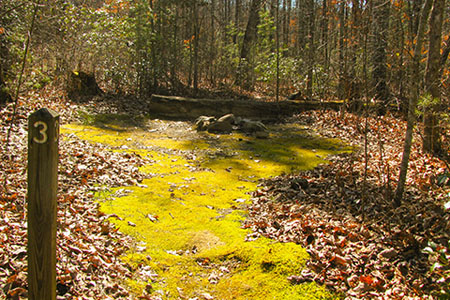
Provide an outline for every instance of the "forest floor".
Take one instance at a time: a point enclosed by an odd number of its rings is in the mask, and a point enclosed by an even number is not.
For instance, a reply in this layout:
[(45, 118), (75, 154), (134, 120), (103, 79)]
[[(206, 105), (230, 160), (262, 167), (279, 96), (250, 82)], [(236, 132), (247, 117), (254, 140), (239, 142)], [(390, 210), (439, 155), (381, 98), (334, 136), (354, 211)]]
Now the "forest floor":
[[(242, 238), (248, 241), (263, 241), (267, 238), (283, 242), (293, 242), (305, 248), (310, 257), (305, 267), (281, 271), (293, 288), (314, 282), (344, 297), (379, 299), (430, 298), (448, 284), (440, 281), (445, 266), (430, 271), (438, 256), (425, 251), (429, 245), (438, 250), (448, 250), (450, 225), (448, 168), (444, 162), (421, 152), (421, 140), (418, 133), (412, 151), (407, 191), (402, 206), (394, 208), (391, 198), (395, 185), (402, 148), (405, 123), (391, 116), (363, 118), (352, 114), (327, 111), (311, 111), (291, 118), (287, 123), (307, 127), (326, 137), (338, 138), (354, 146), (354, 152), (329, 156), (330, 162), (309, 170), (295, 169), (279, 176), (252, 183), (243, 190), (254, 188), (249, 201), (238, 201), (233, 209), (240, 217), (246, 210), (245, 218), (237, 217), (245, 234)], [(140, 226), (122, 216), (105, 210), (98, 198), (102, 195), (107, 199), (113, 196), (123, 200), (133, 187), (144, 188), (147, 182), (156, 178), (145, 166), (154, 164), (159, 158), (146, 156), (137, 151), (126, 151), (127, 147), (106, 148), (79, 137), (70, 125), (63, 132), (60, 148), (60, 165), (58, 207), (58, 299), (127, 299), (137, 294), (129, 285), (138, 275), (144, 283), (139, 297), (143, 299), (159, 299), (154, 287), (161, 284), (158, 270), (125, 258), (131, 250), (143, 262), (151, 263), (145, 248), (135, 236), (125, 235)], [(40, 107), (49, 107), (60, 113), (63, 125), (91, 117), (87, 112), (127, 114), (134, 115), (132, 127), (142, 127), (144, 118), (137, 102), (109, 97), (101, 101), (78, 104), (71, 103), (51, 90), (21, 99), (8, 144), (7, 134), (13, 113), (13, 105), (3, 107), (0, 113), (2, 146), (0, 172), (2, 183), (0, 198), (0, 296), (9, 299), (26, 298), (26, 166), (27, 116)], [(171, 139), (195, 137), (184, 122), (152, 122), (161, 126)], [(207, 284), (216, 285), (235, 265), (215, 265), (204, 257), (196, 263), (203, 269), (218, 267), (222, 274), (206, 277)], [(264, 258), (266, 270), (272, 271), (275, 257), (267, 258), (268, 251)], [(163, 222), (160, 215), (146, 214), (149, 223)], [(198, 299), (214, 299), (214, 295), (205, 291), (198, 295)], [(178, 297), (188, 299), (182, 286), (177, 286)], [(166, 147), (162, 144), (158, 146), (164, 155), (174, 155)], [(233, 173), (237, 165), (229, 166), (225, 173)], [(235, 213), (222, 210), (225, 219)], [(181, 184), (175, 183), (171, 188), (177, 192)], [(193, 152), (177, 151), (179, 157)], [(222, 150), (212, 156), (227, 156)], [(119, 127), (99, 129), (121, 131)], [(188, 161), (180, 167), (189, 168)], [(208, 235), (204, 238), (214, 240), (214, 236)], [(170, 252), (173, 257), (184, 255)], [(107, 193), (100, 187), (110, 187)], [(261, 160), (256, 156), (252, 162)]]

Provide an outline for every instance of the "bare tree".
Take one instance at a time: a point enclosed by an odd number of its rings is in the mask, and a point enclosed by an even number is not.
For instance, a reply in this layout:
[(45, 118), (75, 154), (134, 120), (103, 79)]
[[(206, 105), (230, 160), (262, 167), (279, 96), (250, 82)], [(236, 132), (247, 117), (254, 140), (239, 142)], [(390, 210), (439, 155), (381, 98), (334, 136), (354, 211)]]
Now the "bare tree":
[(308, 47), (309, 45), (308, 52), (308, 64), (306, 94), (309, 99), (311, 99), (313, 95), (313, 79), (315, 63), (315, 0), (309, 0), (307, 6), (308, 4), (308, 41), (309, 39)]
[(430, 20), (429, 39), (429, 44), (426, 70), (425, 75), (425, 87), (426, 91), (433, 100), (431, 104), (425, 107), (424, 122), (424, 134), (423, 147), (425, 151), (432, 153), (439, 153), (441, 149), (439, 121), (437, 115), (439, 110), (441, 94), (440, 79), (441, 75), (440, 68), (441, 56), (440, 52), (441, 48), (441, 40), (443, 19), (443, 15), (445, 0), (434, 0), (433, 8), (431, 12)]
[(252, 0), (250, 7), (249, 15), (246, 29), (241, 49), (240, 56), (240, 61), (239, 68), (237, 76), (237, 83), (244, 88), (249, 89), (252, 87), (252, 84), (249, 72), (249, 68), (250, 50), (257, 36), (257, 29), (259, 22), (259, 12), (264, 1), (265, 0)]
[(407, 123), (407, 128), (405, 136), (404, 146), (400, 168), (400, 172), (396, 190), (395, 192), (394, 201), (397, 206), (401, 205), (401, 200), (403, 196), (406, 179), (408, 168), (408, 164), (410, 156), (412, 143), (413, 131), (416, 121), (415, 113), (419, 96), (421, 78), (420, 77), (420, 61), (425, 29), (431, 7), (433, 0), (426, 0), (422, 9), (421, 15), (417, 31), (413, 56), (412, 73), (412, 81), (411, 94), (409, 100)]
[(388, 84), (387, 63), (387, 59), (386, 50), (388, 45), (387, 40), (387, 36), (389, 25), (390, 5), (390, 1), (382, 0), (374, 0), (373, 7), (373, 29), (372, 33), (373, 39), (373, 47), (372, 62), (373, 68), (372, 75), (373, 79), (374, 95), (376, 99), (383, 101), (386, 106), (390, 97), (390, 92)]

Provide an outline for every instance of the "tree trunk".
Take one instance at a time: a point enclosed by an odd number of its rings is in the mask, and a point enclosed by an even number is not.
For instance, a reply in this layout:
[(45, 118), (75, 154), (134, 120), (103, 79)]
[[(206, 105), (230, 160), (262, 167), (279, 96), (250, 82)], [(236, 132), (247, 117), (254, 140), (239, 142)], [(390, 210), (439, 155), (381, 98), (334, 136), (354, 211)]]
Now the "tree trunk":
[(328, 29), (329, 22), (327, 0), (323, 0), (322, 13), (322, 19), (321, 23), (322, 31), (322, 41), (321, 41), (323, 48), (324, 54), (323, 52), (324, 58), (324, 70), (327, 74), (328, 73), (329, 61), (329, 56)]
[(305, 4), (301, 1), (296, 1), (297, 15), (297, 40), (296, 49), (298, 49), (298, 55), (302, 57), (306, 42), (307, 24), (305, 20), (306, 19), (305, 12)]
[(315, 45), (314, 41), (315, 35), (315, 4), (314, 0), (308, 0), (308, 30), (309, 35), (308, 68), (306, 94), (308, 99), (312, 99), (313, 95), (313, 79), (315, 60)]
[(291, 19), (292, 1), (293, 0), (288, 0), (287, 3), (287, 13), (286, 11), (287, 17), (286, 33), (285, 40), (285, 45), (290, 47), (291, 46), (290, 44), (291, 32), (290, 34), (291, 20)]
[(241, 0), (235, 0), (235, 30), (236, 28), (235, 33), (233, 36), (233, 42), (236, 44), (238, 42), (237, 37), (239, 33), (240, 29), (240, 14)]
[(427, 64), (425, 75), (425, 89), (432, 98), (433, 100), (432, 104), (425, 108), (424, 121), (424, 134), (423, 147), (424, 151), (431, 153), (439, 153), (441, 149), (439, 123), (438, 118), (441, 94), (440, 85), (440, 66), (441, 56), (440, 52), (441, 46), (441, 38), (443, 19), (443, 13), (445, 0), (434, 0), (434, 3), (430, 18), (429, 45)]
[[(159, 65), (157, 61), (156, 44), (156, 43), (152, 37), (151, 44), (151, 48), (150, 50), (152, 63), (151, 61), (152, 69), (152, 82), (151, 84), (152, 92), (155, 91), (158, 85), (158, 77)], [(151, 26), (151, 30), (152, 34), (157, 34), (154, 18), (151, 18), (150, 24)], [(157, 9), (159, 10), (159, 9), (160, 4), (158, 0), (157, 4), (156, 2), (157, 8), (156, 8), (154, 6), (153, 0), (150, 0), (150, 6), (153, 13)], [(157, 22), (160, 22), (160, 18), (157, 18)]]
[[(373, 69), (372, 73), (373, 81), (374, 95), (377, 100), (381, 100), (386, 107), (390, 98), (390, 93), (387, 81), (388, 76), (387, 73), (387, 57), (386, 53), (387, 43), (387, 36), (389, 24), (390, 6), (390, 1), (380, 0), (374, 0), (373, 13), (373, 48), (372, 61)], [(385, 111), (385, 107), (381, 107), (381, 112)]]
[(351, 62), (348, 69), (349, 79), (349, 85), (350, 89), (349, 94), (349, 102), (351, 111), (355, 111), (358, 110), (358, 103), (361, 97), (361, 81), (359, 76), (357, 76), (357, 70), (358, 66), (357, 57), (358, 50), (361, 44), (360, 34), (361, 22), (361, 9), (359, 0), (352, 0), (352, 7), (351, 11), (352, 15), (351, 37), (349, 37), (351, 41), (351, 45), (349, 47), (349, 61)]
[(250, 51), (253, 44), (256, 39), (257, 35), (257, 27), (259, 23), (259, 12), (261, 7), (264, 0), (252, 0), (250, 7), (249, 16), (247, 25), (244, 37), (240, 54), (240, 61), (236, 80), (238, 84), (242, 87), (246, 89), (251, 89), (252, 85), (249, 72), (250, 72)]
[(426, 0), (422, 10), (416, 37), (416, 41), (413, 54), (412, 77), (412, 86), (409, 102), (407, 124), (407, 128), (405, 136), (404, 146), (400, 168), (400, 172), (394, 199), (394, 203), (398, 206), (400, 205), (403, 196), (407, 173), (412, 143), (413, 131), (416, 120), (415, 113), (419, 96), (420, 84), (421, 81), (420, 76), (420, 65), (421, 53), (425, 28), (431, 7), (432, 0)]
[(193, 8), (193, 21), (194, 25), (193, 46), (194, 50), (193, 55), (193, 84), (194, 94), (197, 94), (198, 90), (199, 72), (199, 34), (200, 30), (199, 17), (199, 10), (197, 1), (195, 0), (194, 3), (192, 10)]
[(210, 45), (209, 54), (210, 58), (209, 63), (209, 79), (212, 86), (214, 87), (216, 83), (215, 80), (215, 72), (214, 63), (216, 56), (216, 52), (215, 31), (215, 15), (216, 7), (215, 0), (211, 0), (210, 8), (211, 6), (210, 13), (211, 20), (210, 27), (211, 25), (210, 32)]
[(346, 22), (346, 6), (345, 1), (342, 1), (339, 6), (338, 10), (339, 18), (338, 42), (339, 64), (339, 74), (338, 97), (342, 100), (348, 99), (348, 85), (347, 66), (347, 62), (345, 52)]
[(5, 44), (3, 38), (3, 34), (0, 34), (0, 105), (4, 104), (13, 100), (7, 91), (5, 81), (6, 81), (5, 77), (6, 65), (8, 54), (8, 49)]

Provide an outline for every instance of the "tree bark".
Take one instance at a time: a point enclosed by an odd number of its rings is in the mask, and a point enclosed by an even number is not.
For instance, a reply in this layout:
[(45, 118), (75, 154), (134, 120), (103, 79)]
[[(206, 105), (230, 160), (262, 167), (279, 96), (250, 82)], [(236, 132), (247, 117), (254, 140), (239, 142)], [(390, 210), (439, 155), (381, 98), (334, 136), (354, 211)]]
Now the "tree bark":
[(308, 99), (312, 99), (313, 95), (313, 79), (315, 60), (315, 41), (314, 43), (315, 35), (315, 4), (314, 0), (308, 0), (308, 29), (309, 37), (308, 60), (308, 68), (306, 92)]
[[(373, 8), (373, 48), (372, 61), (373, 69), (372, 73), (373, 81), (374, 95), (376, 99), (381, 100), (384, 104), (386, 106), (390, 97), (389, 87), (387, 81), (388, 76), (387, 71), (387, 57), (386, 53), (387, 43), (387, 36), (389, 25), (390, 5), (390, 1), (382, 0), (375, 0)], [(382, 106), (382, 111), (386, 108)]]
[(322, 18), (321, 22), (322, 34), (322, 40), (321, 42), (323, 46), (324, 64), (324, 69), (326, 73), (328, 73), (329, 61), (329, 57), (328, 30), (329, 21), (328, 12), (328, 8), (327, 4), (328, 0), (323, 0), (322, 11)]
[(339, 17), (338, 15), (339, 22), (338, 33), (339, 39), (338, 37), (339, 60), (339, 74), (338, 97), (344, 100), (348, 98), (348, 85), (347, 66), (345, 42), (346, 32), (346, 5), (345, 1), (342, 1), (339, 6), (338, 11)]
[(193, 84), (194, 94), (198, 93), (199, 71), (199, 35), (200, 31), (199, 16), (199, 9), (198, 4), (196, 0), (194, 0), (193, 11), (193, 22), (194, 26), (193, 45), (194, 50), (193, 55)]
[(264, 1), (265, 0), (252, 0), (250, 7), (249, 16), (240, 54), (240, 62), (238, 71), (237, 76), (237, 83), (242, 87), (246, 89), (251, 89), (252, 85), (249, 72), (250, 70), (249, 66), (250, 52), (252, 46), (257, 36), (257, 27), (259, 23), (259, 12)]
[(6, 69), (6, 65), (8, 54), (8, 49), (4, 42), (2, 33), (1, 35), (0, 33), (0, 105), (13, 101), (6, 89), (5, 77)]
[(235, 0), (235, 30), (236, 28), (235, 33), (233, 36), (233, 42), (236, 44), (238, 42), (237, 37), (239, 33), (240, 27), (240, 14), (241, 0)]
[(411, 151), (413, 131), (416, 121), (415, 113), (419, 96), (420, 84), (421, 81), (420, 76), (420, 65), (421, 53), (425, 28), (428, 18), (432, 3), (432, 0), (426, 0), (426, 1), (422, 9), (421, 15), (417, 31), (415, 47), (414, 48), (412, 70), (412, 84), (408, 110), (407, 127), (405, 138), (399, 177), (394, 197), (394, 203), (398, 206), (400, 206), (404, 191), (410, 155)]
[(432, 97), (433, 101), (431, 105), (425, 108), (424, 121), (424, 134), (423, 147), (424, 151), (437, 154), (441, 151), (439, 120), (438, 121), (439, 106), (441, 96), (440, 83), (440, 66), (441, 56), (440, 52), (441, 46), (441, 39), (443, 19), (443, 13), (445, 0), (434, 0), (434, 3), (430, 18), (429, 41), (429, 46), (425, 76), (425, 89), (430, 96)]

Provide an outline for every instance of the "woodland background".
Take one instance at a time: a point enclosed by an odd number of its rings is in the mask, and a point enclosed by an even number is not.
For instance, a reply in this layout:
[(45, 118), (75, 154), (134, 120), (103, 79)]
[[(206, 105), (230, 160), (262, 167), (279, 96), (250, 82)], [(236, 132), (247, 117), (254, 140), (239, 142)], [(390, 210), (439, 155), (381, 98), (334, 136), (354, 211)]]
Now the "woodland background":
[(25, 51), (29, 52), (24, 75), (26, 85), (20, 88), (39, 88), (49, 83), (66, 84), (70, 71), (81, 71), (96, 75), (97, 80), (106, 91), (117, 93), (132, 93), (144, 97), (156, 93), (199, 96), (203, 94), (229, 95), (229, 91), (276, 100), (294, 93), (296, 98), (346, 100), (354, 109), (357, 102), (374, 100), (379, 101), (381, 113), (389, 106), (407, 112), (409, 99), (418, 100), (425, 124), (425, 147), (432, 152), (441, 152), (439, 122), (448, 106), (449, 74), (447, 59), (450, 50), (448, 8), (444, 0), (385, 1), (381, 0), (360, 1), (270, 0), (219, 0), (201, 1), (197, 0), (169, 1), (144, 0), (68, 1), (23, 1), (3, 0), (0, 7), (0, 81), (2, 91), (14, 96), (14, 84), (20, 75)]

